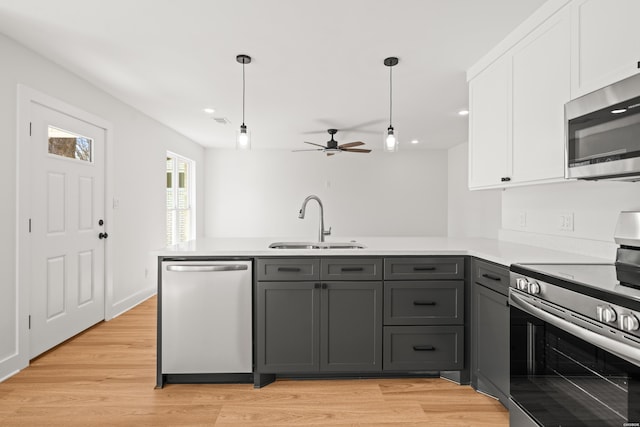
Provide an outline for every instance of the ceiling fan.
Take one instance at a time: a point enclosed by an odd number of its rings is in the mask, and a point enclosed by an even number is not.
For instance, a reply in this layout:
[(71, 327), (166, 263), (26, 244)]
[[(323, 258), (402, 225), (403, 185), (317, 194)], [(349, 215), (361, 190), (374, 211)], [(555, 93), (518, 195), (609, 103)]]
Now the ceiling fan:
[(328, 129), (327, 132), (331, 135), (331, 139), (328, 141), (326, 146), (310, 142), (304, 141), (304, 143), (316, 146), (321, 148), (310, 149), (300, 150), (293, 150), (294, 152), (309, 151), (321, 151), (326, 152), (327, 156), (331, 156), (335, 154), (343, 151), (347, 152), (362, 153), (368, 153), (372, 151), (370, 149), (366, 149), (352, 148), (359, 146), (364, 145), (364, 143), (360, 141), (351, 142), (343, 144), (338, 145), (338, 142), (334, 139), (334, 135), (339, 131), (336, 129)]

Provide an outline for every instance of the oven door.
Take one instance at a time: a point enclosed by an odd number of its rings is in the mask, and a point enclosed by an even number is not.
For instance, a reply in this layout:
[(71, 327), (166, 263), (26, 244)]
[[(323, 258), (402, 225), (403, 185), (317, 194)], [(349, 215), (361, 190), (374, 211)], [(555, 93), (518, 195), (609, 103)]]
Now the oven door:
[[(633, 425), (640, 425), (640, 406), (640, 364), (617, 357), (629, 349), (623, 349), (611, 340), (603, 341), (592, 332), (562, 318), (529, 302), (532, 298), (511, 288), (510, 293), (510, 385), (511, 399), (518, 407), (513, 409), (515, 413), (520, 411), (542, 426), (568, 426), (593, 427)], [(640, 356), (631, 354), (631, 358)]]

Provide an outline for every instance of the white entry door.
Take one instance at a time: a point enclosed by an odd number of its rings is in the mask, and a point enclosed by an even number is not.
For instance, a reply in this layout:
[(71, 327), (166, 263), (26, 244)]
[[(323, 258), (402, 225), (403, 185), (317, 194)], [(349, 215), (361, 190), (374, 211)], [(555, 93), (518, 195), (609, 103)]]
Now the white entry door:
[(31, 234), (30, 359), (36, 356), (104, 319), (104, 272), (106, 232), (104, 221), (105, 157), (105, 130), (99, 127), (39, 104), (31, 103)]

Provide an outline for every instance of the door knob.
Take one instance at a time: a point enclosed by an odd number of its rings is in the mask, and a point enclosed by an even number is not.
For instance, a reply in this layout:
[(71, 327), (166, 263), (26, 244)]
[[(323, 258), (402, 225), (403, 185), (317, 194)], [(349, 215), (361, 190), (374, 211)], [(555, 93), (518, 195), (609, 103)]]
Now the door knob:
[(101, 233), (103, 232), (99, 233), (99, 239), (104, 239), (108, 238), (108, 234), (106, 233)]

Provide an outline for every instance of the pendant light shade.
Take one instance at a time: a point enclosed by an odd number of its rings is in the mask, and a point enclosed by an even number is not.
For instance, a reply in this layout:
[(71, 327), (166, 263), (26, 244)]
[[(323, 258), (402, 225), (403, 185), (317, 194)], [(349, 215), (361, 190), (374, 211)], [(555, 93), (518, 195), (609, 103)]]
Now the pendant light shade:
[(242, 64), (242, 124), (237, 132), (236, 139), (236, 149), (241, 150), (251, 150), (251, 138), (249, 133), (245, 124), (245, 64), (249, 64), (251, 61), (251, 57), (247, 55), (241, 54), (236, 57), (237, 62)]
[(397, 57), (389, 57), (384, 60), (384, 66), (389, 67), (389, 82), (390, 80), (389, 89), (389, 114), (390, 118), (388, 127), (384, 134), (383, 146), (384, 152), (394, 152), (398, 150), (398, 138), (397, 133), (394, 128), (392, 124), (392, 67), (398, 64), (399, 61)]

